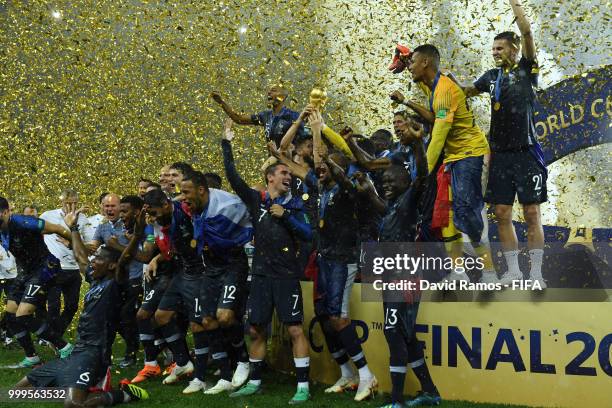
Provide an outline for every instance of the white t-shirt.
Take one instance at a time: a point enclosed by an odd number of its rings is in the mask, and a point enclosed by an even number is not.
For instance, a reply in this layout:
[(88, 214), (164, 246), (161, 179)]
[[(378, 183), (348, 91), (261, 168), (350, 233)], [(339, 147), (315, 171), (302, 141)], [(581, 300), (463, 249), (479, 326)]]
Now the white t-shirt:
[(84, 232), (81, 235), (84, 243), (92, 242), (97, 228), (104, 219), (105, 217), (100, 214), (96, 214), (86, 219), (87, 220)]
[[(62, 269), (71, 270), (78, 270), (79, 268), (73, 253), (72, 249), (70, 249), (59, 240), (62, 238), (55, 234), (45, 234), (44, 239), (45, 243), (50, 252), (57, 258), (59, 259)], [(43, 213), (40, 218), (48, 222), (62, 226), (68, 229), (63, 219), (65, 215), (62, 209), (55, 209)], [(86, 224), (87, 224), (87, 217), (80, 213), (77, 222), (81, 236), (83, 236)]]
[(14, 256), (1, 245), (0, 246), (0, 279), (11, 279), (16, 277), (17, 273), (16, 262)]

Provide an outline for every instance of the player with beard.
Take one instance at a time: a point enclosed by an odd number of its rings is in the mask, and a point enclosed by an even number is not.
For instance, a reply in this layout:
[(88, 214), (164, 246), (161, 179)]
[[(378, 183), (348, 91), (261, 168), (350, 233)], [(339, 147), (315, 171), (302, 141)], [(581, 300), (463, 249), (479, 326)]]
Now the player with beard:
[[(354, 399), (359, 402), (374, 394), (378, 385), (377, 380), (369, 368), (354, 326), (350, 318), (348, 309), (351, 291), (357, 268), (356, 263), (358, 255), (357, 244), (359, 227), (356, 213), (357, 209), (357, 189), (344, 174), (343, 167), (347, 164), (343, 155), (333, 153), (328, 160), (324, 153), (321, 136), (322, 118), (317, 110), (310, 115), (309, 122), (313, 131), (314, 159), (319, 178), (318, 250), (318, 264), (319, 270), (316, 287), (315, 313), (319, 316), (329, 350), (342, 370), (341, 378), (325, 392), (341, 392), (346, 389), (358, 389)], [(349, 357), (359, 370), (359, 382), (348, 361)]]
[(297, 391), (289, 404), (303, 403), (310, 398), (308, 377), (309, 365), (308, 344), (303, 329), (303, 302), (299, 278), (300, 272), (298, 266), (298, 241), (312, 239), (312, 231), (305, 213), (302, 199), (290, 195), (291, 177), (288, 167), (282, 164), (277, 164), (267, 167), (265, 174), (267, 188), (261, 192), (250, 188), (237, 172), (232, 154), (231, 141), (234, 136), (231, 126), (231, 121), (226, 121), (222, 145), (226, 175), (232, 187), (249, 209), (255, 232), (255, 253), (252, 266), (252, 278), (247, 306), (252, 341), (249, 350), (251, 366), (250, 380), (243, 387), (229, 396), (234, 397), (248, 396), (261, 392), (261, 377), (266, 349), (266, 327), (270, 322), (275, 309), (279, 319), (287, 328), (292, 341), (294, 361), (296, 368), (298, 384)]
[[(131, 381), (131, 383), (138, 383), (154, 377), (160, 376), (162, 372), (157, 359), (165, 344), (163, 333), (157, 326), (154, 317), (162, 298), (172, 279), (173, 275), (179, 268), (176, 257), (171, 253), (164, 236), (156, 236), (152, 225), (147, 224), (146, 218), (146, 211), (142, 210), (137, 214), (130, 211), (125, 211), (129, 233), (133, 235), (128, 245), (121, 255), (120, 264), (124, 264), (131, 258), (148, 264), (144, 270), (143, 291), (143, 297), (141, 305), (136, 314), (139, 337), (144, 349), (144, 366)], [(148, 189), (147, 193), (154, 190), (161, 191), (160, 187)], [(165, 248), (165, 258), (160, 251)]]
[[(244, 329), (242, 323), (248, 266), (247, 258), (243, 248), (246, 243), (251, 241), (253, 230), (247, 209), (238, 196), (221, 190), (208, 188), (205, 175), (198, 171), (194, 171), (185, 177), (181, 183), (181, 194), (191, 213), (194, 226), (194, 237), (197, 242), (197, 251), (203, 255), (205, 267), (201, 290), (200, 301), (202, 324), (209, 340), (212, 359), (220, 369), (221, 378), (215, 386), (205, 391), (204, 394), (216, 394), (242, 386), (248, 378), (249, 362), (244, 341)], [(231, 363), (228, 353), (232, 344), (238, 349), (233, 354), (238, 356), (238, 367), (233, 379)]]
[(492, 48), (493, 57), (497, 68), (488, 71), (470, 86), (464, 89), (468, 97), (487, 92), (491, 95), (491, 125), (489, 137), (492, 152), (485, 200), (494, 205), (502, 249), (509, 269), (501, 278), (501, 284), (510, 284), (512, 280), (524, 279), (518, 263), (518, 242), (512, 219), (515, 196), (523, 207), (523, 212), (528, 228), (527, 236), (531, 266), (529, 279), (538, 280), (542, 288), (547, 287), (541, 272), (544, 243), (544, 235), (542, 226), (540, 204), (547, 201), (547, 172), (544, 162), (542, 150), (536, 136), (535, 123), (535, 110), (536, 92), (539, 69), (536, 57), (536, 49), (530, 25), (520, 4), (515, 0), (509, 0), (521, 33), (522, 39), (513, 32), (502, 32), (495, 37)]
[[(154, 224), (154, 236), (161, 253), (157, 259), (169, 260), (176, 255), (180, 269), (173, 277), (160, 302), (155, 315), (155, 320), (164, 336), (167, 345), (173, 353), (176, 365), (163, 381), (164, 385), (177, 382), (181, 378), (194, 372), (194, 366), (190, 359), (184, 338), (176, 323), (175, 315), (180, 311), (187, 313), (194, 339), (196, 362), (194, 378), (183, 392), (188, 393), (196, 392), (204, 389), (204, 372), (209, 346), (203, 329), (199, 303), (200, 289), (205, 266), (197, 250), (197, 242), (194, 236), (194, 231), (190, 216), (181, 203), (170, 199), (163, 191), (155, 189), (145, 194), (145, 203), (147, 215)], [(138, 243), (144, 239), (144, 227), (136, 229), (126, 253), (136, 250)], [(153, 249), (151, 245), (142, 248), (150, 260), (154, 256)]]
[[(122, 383), (120, 389), (104, 392), (92, 393), (88, 390), (104, 377), (110, 363), (114, 333), (113, 325), (118, 311), (119, 288), (117, 282), (127, 278), (117, 265), (119, 254), (115, 251), (102, 246), (97, 252), (91, 264), (93, 281), (90, 288), (84, 297), (84, 304), (77, 328), (77, 340), (72, 354), (67, 358), (54, 360), (34, 369), (17, 383), (16, 387), (66, 387), (68, 392), (63, 407), (109, 406), (148, 398), (148, 392), (131, 384)], [(69, 227), (75, 256), (83, 271), (88, 265), (88, 250), (83, 243), (76, 222), (80, 213), (73, 206), (64, 218), (65, 224)]]
[(14, 256), (19, 273), (12, 286), (6, 310), (6, 318), (9, 326), (16, 339), (24, 350), (26, 357), (19, 363), (19, 367), (31, 367), (41, 362), (36, 354), (30, 333), (35, 333), (40, 338), (48, 341), (57, 349), (61, 358), (65, 358), (69, 356), (74, 346), (62, 339), (47, 322), (34, 315), (38, 308), (43, 308), (47, 297), (48, 288), (61, 268), (59, 260), (49, 252), (43, 238), (44, 234), (56, 234), (69, 241), (71, 240), (70, 232), (65, 228), (56, 224), (48, 223), (41, 219), (22, 215), (11, 214), (8, 201), (4, 197), (0, 197), (0, 236), (3, 248)]

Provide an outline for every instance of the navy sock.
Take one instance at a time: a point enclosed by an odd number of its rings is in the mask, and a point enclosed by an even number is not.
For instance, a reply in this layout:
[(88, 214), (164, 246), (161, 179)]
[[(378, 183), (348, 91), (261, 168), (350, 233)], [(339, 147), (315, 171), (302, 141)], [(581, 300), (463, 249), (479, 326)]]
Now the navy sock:
[(173, 321), (159, 328), (163, 335), (167, 345), (173, 353), (174, 359), (177, 365), (182, 366), (186, 365), (189, 361), (189, 356), (188, 351), (184, 337), (180, 334), (177, 327), (175, 322)]
[(354, 325), (352, 323), (341, 330), (338, 334), (341, 342), (357, 368), (359, 369), (367, 365), (367, 362), (357, 335)]
[(197, 378), (204, 382), (205, 379), (205, 373), (206, 371), (209, 353), (209, 337), (208, 332), (202, 331), (193, 333), (194, 344), (195, 352), (195, 363), (194, 378)]

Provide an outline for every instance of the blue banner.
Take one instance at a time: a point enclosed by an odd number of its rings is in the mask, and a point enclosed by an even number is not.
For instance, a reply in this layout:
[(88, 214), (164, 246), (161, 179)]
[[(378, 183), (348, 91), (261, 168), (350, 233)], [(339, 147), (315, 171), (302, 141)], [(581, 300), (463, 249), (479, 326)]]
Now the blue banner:
[(544, 152), (545, 163), (548, 165), (574, 152), (588, 147), (611, 142), (612, 134), (610, 127), (610, 119), (612, 115), (612, 99), (610, 95), (611, 86), (610, 81), (612, 66), (608, 65), (604, 67), (566, 79), (538, 93), (538, 101), (535, 118), (536, 124), (536, 131)]

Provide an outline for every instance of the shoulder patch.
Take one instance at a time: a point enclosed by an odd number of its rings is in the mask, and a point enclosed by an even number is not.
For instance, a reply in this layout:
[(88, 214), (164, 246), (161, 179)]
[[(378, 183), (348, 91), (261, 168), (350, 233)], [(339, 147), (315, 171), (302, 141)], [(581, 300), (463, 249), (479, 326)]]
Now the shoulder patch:
[(436, 116), (437, 119), (445, 119), (447, 116), (447, 110), (445, 109), (441, 109), (437, 111)]

